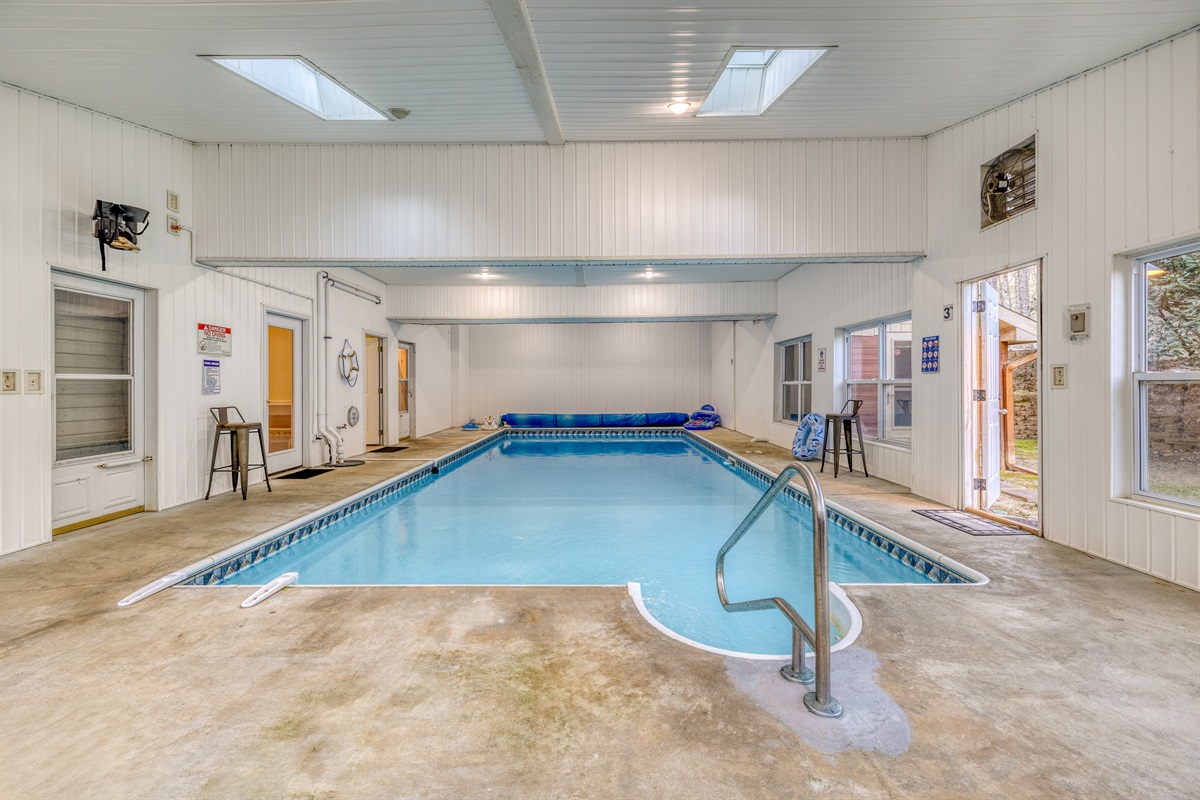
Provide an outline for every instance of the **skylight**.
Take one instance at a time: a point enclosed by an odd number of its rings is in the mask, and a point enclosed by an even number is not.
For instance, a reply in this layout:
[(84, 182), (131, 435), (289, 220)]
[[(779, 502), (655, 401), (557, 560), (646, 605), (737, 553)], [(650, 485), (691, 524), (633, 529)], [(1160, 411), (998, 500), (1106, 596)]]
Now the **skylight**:
[(761, 115), (829, 50), (806, 48), (769, 49), (759, 48), (735, 48), (705, 101), (697, 112), (697, 116)]
[(375, 121), (389, 119), (386, 115), (366, 103), (303, 58), (287, 56), (259, 57), (222, 57), (208, 56), (213, 63), (226, 68), (325, 120)]

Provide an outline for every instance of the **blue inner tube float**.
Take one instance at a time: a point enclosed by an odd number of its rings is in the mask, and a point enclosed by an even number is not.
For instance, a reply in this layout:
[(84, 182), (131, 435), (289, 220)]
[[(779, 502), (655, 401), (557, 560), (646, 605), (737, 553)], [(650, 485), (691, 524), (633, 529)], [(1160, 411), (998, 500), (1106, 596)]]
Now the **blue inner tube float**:
[(825, 419), (819, 414), (811, 413), (803, 417), (797, 430), (792, 445), (792, 453), (798, 459), (804, 461), (813, 460), (821, 451), (824, 442), (825, 426)]

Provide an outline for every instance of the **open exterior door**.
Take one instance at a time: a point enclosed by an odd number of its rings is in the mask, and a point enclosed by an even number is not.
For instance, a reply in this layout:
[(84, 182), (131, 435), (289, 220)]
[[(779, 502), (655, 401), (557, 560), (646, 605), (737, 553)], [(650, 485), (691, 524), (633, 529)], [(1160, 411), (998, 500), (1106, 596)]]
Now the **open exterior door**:
[(974, 483), (977, 507), (986, 511), (998, 500), (1000, 492), (1002, 453), (1000, 409), (1000, 369), (999, 297), (996, 289), (985, 281), (977, 285), (976, 301), (973, 310), (976, 314), (977, 345), (976, 370), (972, 400), (977, 414), (976, 429), (979, 433), (978, 473)]

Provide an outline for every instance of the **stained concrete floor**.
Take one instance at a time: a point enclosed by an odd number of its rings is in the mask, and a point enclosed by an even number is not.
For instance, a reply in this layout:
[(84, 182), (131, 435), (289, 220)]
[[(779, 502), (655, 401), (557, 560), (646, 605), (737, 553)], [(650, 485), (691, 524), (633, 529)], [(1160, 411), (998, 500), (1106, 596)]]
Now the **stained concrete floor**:
[[(822, 480), (829, 497), (988, 574), (985, 587), (851, 587), (847, 591), (864, 616), (864, 632), (835, 662), (834, 692), (864, 681), (897, 708), (889, 724), (908, 726), (907, 740), (881, 748), (846, 747), (841, 731), (871, 714), (853, 696), (845, 721), (822, 721), (797, 711), (803, 688), (752, 675), (747, 664), (696, 650), (662, 636), (641, 618), (624, 590), (607, 588), (290, 588), (253, 610), (239, 608), (245, 588), (174, 588), (124, 610), (115, 601), (156, 577), (447, 451), (479, 435), (450, 431), (413, 442), (409, 449), (307, 481), (277, 481), (272, 495), (258, 484), (247, 502), (232, 494), (55, 537), (53, 543), (0, 558), (0, 798), (592, 798), (1184, 798), (1200, 789), (1200, 595), (1032, 536), (972, 537), (910, 513), (934, 505), (861, 472)], [(770, 469), (786, 463), (787, 452), (719, 429), (711, 437)]]

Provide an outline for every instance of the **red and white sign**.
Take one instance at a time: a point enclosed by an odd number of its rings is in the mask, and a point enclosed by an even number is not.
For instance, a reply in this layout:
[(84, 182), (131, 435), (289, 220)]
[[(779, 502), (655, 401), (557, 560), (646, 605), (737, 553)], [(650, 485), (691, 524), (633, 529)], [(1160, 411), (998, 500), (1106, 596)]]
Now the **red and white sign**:
[(209, 356), (224, 357), (232, 355), (232, 329), (227, 327), (199, 323), (198, 328), (198, 353)]

